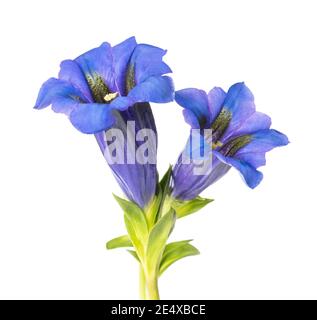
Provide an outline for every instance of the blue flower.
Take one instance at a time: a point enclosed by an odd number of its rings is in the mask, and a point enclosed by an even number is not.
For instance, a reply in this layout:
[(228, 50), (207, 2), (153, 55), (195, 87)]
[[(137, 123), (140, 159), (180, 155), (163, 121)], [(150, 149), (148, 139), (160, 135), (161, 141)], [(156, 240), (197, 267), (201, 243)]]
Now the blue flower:
[(189, 163), (184, 163), (181, 155), (173, 169), (173, 196), (178, 199), (183, 200), (193, 199), (209, 186), (225, 175), (231, 167), (236, 168), (242, 175), (246, 183), (250, 188), (254, 188), (261, 182), (263, 175), (257, 168), (266, 164), (265, 153), (276, 147), (288, 145), (288, 138), (280, 132), (270, 129), (271, 123), (270, 117), (255, 110), (254, 99), (253, 95), (244, 83), (237, 83), (230, 87), (228, 93), (217, 87), (213, 89), (207, 94), (201, 90), (191, 88), (177, 91), (175, 97), (176, 102), (184, 108), (183, 112), (185, 120), (193, 129), (201, 129), (201, 135), (204, 129), (211, 129), (211, 136), (204, 137), (203, 141), (210, 146), (212, 162), (207, 175), (198, 175), (194, 173), (195, 164), (192, 157)]
[[(171, 78), (163, 75), (171, 72), (170, 67), (161, 60), (167, 51), (147, 44), (137, 44), (135, 38), (132, 37), (113, 47), (104, 42), (100, 47), (93, 49), (73, 60), (62, 61), (58, 79), (52, 78), (46, 81), (41, 88), (35, 105), (35, 109), (41, 109), (51, 105), (54, 111), (66, 114), (74, 126), (83, 133), (94, 133), (102, 153), (106, 154), (110, 143), (105, 138), (105, 131), (111, 128), (118, 129), (125, 134), (123, 153), (124, 163), (108, 163), (117, 181), (127, 197), (143, 208), (147, 208), (154, 196), (158, 185), (156, 163), (126, 163), (131, 152), (127, 145), (127, 121), (133, 121), (135, 125), (135, 134), (142, 129), (151, 129), (156, 135), (156, 127), (149, 102), (164, 103), (173, 100), (174, 90)], [(151, 150), (147, 150), (156, 156), (156, 140), (150, 146)], [(134, 141), (137, 148), (143, 143), (139, 141)]]
[(99, 47), (86, 52), (74, 60), (66, 60), (61, 63), (58, 79), (52, 77), (42, 85), (35, 105), (35, 109), (41, 109), (51, 105), (54, 111), (68, 115), (71, 122), (77, 129), (84, 133), (97, 133), (112, 127), (116, 121), (116, 112), (126, 110), (138, 102), (148, 102), (165, 103), (173, 100), (173, 84), (171, 78), (163, 75), (171, 72), (170, 68), (161, 60), (167, 51), (145, 44), (137, 44), (135, 38), (132, 37), (113, 47), (108, 43), (104, 43)]

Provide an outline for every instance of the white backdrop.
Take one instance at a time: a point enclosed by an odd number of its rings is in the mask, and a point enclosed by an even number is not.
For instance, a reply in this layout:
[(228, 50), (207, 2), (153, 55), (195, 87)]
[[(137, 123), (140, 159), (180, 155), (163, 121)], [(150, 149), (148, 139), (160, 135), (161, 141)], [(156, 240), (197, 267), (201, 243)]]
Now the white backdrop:
[[(0, 174), (0, 297), (22, 299), (138, 299), (138, 265), (128, 253), (103, 249), (106, 241), (124, 232), (122, 213), (110, 192), (121, 194), (92, 136), (84, 135), (76, 131), (64, 116), (55, 114), (49, 109), (40, 112), (32, 109), (40, 86), (47, 78), (57, 75), (60, 60), (75, 57), (105, 41), (115, 44), (134, 34), (139, 42), (153, 44), (169, 50), (165, 59), (174, 71), (173, 78), (178, 89), (192, 86), (208, 90), (217, 85), (226, 89), (235, 82), (245, 81), (255, 95), (258, 110), (269, 114), (273, 120), (273, 127), (287, 134), (291, 142), (290, 146), (274, 150), (268, 155), (262, 184), (253, 191), (247, 188), (234, 170), (203, 194), (217, 200), (199, 213), (179, 221), (172, 238), (178, 240), (194, 238), (193, 244), (201, 250), (201, 256), (187, 258), (171, 267), (160, 280), (161, 296), (166, 299), (262, 299), (317, 298), (317, 265), (316, 146), (317, 26), (315, 1), (245, 1), (198, 1), (125, 1), (89, 0), (37, 1), (9, 0), (0, 3), (1, 63), (0, 135), (1, 139)], [(187, 137), (188, 129), (181, 116), (181, 108), (174, 103), (153, 106), (159, 132), (159, 169), (162, 174), (170, 163), (174, 162)]]

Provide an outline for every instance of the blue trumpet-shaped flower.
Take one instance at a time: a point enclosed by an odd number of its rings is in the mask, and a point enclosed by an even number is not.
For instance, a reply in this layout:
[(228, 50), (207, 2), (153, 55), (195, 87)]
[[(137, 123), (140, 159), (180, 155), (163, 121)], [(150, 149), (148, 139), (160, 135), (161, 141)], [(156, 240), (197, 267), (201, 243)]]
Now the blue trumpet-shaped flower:
[[(193, 199), (209, 186), (226, 174), (231, 167), (236, 168), (242, 175), (246, 183), (251, 188), (255, 188), (261, 181), (264, 175), (256, 168), (265, 165), (265, 153), (276, 147), (288, 145), (288, 138), (283, 134), (270, 128), (272, 120), (268, 116), (255, 110), (253, 93), (243, 83), (237, 83), (230, 87), (228, 93), (217, 87), (213, 89), (207, 94), (203, 90), (193, 89), (186, 89), (175, 92), (175, 101), (184, 108), (183, 112), (186, 122), (190, 124), (193, 129), (200, 129), (202, 137), (205, 129), (211, 129), (211, 133), (202, 139), (203, 143), (209, 146), (210, 151), (208, 156), (212, 158), (209, 169), (205, 175), (195, 175), (195, 164), (193, 156), (188, 163), (184, 163), (183, 154), (178, 160), (173, 170), (174, 183), (173, 190), (173, 196), (178, 199), (183, 200)], [(204, 150), (208, 149), (204, 146)]]
[[(113, 47), (109, 43), (104, 43), (99, 47), (86, 52), (74, 60), (67, 60), (62, 62), (58, 78), (51, 78), (42, 85), (35, 105), (35, 109), (41, 109), (51, 105), (55, 112), (66, 114), (75, 128), (84, 133), (94, 133), (103, 154), (106, 154), (110, 143), (105, 137), (105, 130), (110, 129), (119, 129), (125, 136), (122, 155), (124, 163), (109, 163), (111, 169), (120, 186), (128, 198), (144, 208), (149, 204), (155, 193), (157, 185), (157, 176), (156, 163), (127, 163), (127, 159), (132, 151), (127, 147), (127, 121), (134, 121), (134, 135), (141, 129), (151, 129), (156, 135), (156, 127), (149, 102), (164, 103), (173, 100), (174, 90), (171, 78), (163, 75), (172, 71), (162, 60), (166, 52), (160, 48), (145, 44), (137, 44), (135, 38), (132, 37)], [(151, 146), (154, 150), (146, 150), (156, 156), (156, 139)], [(134, 141), (136, 149), (143, 143), (139, 141)]]
[[(158, 180), (156, 161), (157, 145), (157, 134), (154, 118), (149, 103), (137, 103), (125, 111), (120, 112), (116, 116), (116, 123), (114, 128), (119, 130), (124, 134), (125, 138), (122, 143), (123, 157), (125, 161), (123, 164), (119, 163), (109, 163), (111, 169), (119, 185), (129, 199), (137, 204), (142, 208), (146, 208), (153, 198), (156, 192)], [(135, 157), (134, 150), (129, 149), (127, 137), (129, 128), (127, 125), (128, 121), (132, 121), (135, 126), (133, 130), (130, 134), (134, 135), (142, 129), (150, 129), (155, 135), (147, 138), (151, 139), (155, 139), (150, 141), (147, 152), (151, 154), (154, 159), (150, 162), (138, 162), (137, 160), (133, 163), (128, 163), (126, 159)], [(100, 132), (95, 134), (96, 139), (103, 154), (106, 155), (108, 152), (110, 143), (105, 136), (106, 132)], [(141, 141), (135, 140), (135, 149), (139, 148), (143, 142)]]
[(85, 53), (74, 60), (67, 60), (62, 62), (58, 79), (52, 77), (44, 83), (40, 91), (35, 105), (35, 109), (41, 109), (51, 105), (54, 111), (68, 115), (71, 122), (77, 129), (84, 133), (97, 133), (112, 127), (116, 121), (115, 112), (125, 110), (139, 102), (149, 102), (164, 103), (173, 100), (173, 86), (171, 78), (163, 75), (172, 71), (162, 60), (162, 56), (167, 52), (157, 47), (144, 44), (137, 44), (135, 38), (132, 37), (112, 48), (109, 43), (104, 43), (99, 47)]

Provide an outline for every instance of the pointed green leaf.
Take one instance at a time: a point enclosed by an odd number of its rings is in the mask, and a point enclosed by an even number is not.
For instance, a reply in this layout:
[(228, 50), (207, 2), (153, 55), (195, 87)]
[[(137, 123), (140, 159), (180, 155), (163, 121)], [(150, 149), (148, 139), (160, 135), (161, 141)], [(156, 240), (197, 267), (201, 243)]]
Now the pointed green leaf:
[(172, 206), (176, 212), (177, 216), (177, 218), (181, 218), (196, 212), (206, 206), (206, 205), (215, 200), (211, 199), (203, 198), (198, 196), (195, 199), (187, 201), (182, 201), (174, 199), (173, 198)]
[(175, 223), (176, 217), (175, 211), (172, 208), (169, 212), (162, 217), (160, 219), (153, 228), (150, 233), (146, 252), (147, 262), (147, 267), (149, 272), (157, 272), (159, 267), (158, 263), (162, 255), (168, 238), (173, 229)]
[(139, 258), (136, 252), (132, 250), (126, 250), (139, 262), (140, 262)]
[(138, 226), (136, 222), (129, 219), (128, 215), (124, 214), (124, 219), (127, 231), (132, 242), (134, 247), (140, 256), (143, 257), (145, 252), (144, 243), (146, 243), (146, 240), (143, 240), (143, 236), (142, 235), (138, 233)]
[(124, 218), (129, 237), (134, 246), (137, 251), (138, 255), (143, 256), (144, 254), (144, 246), (147, 242), (148, 234), (148, 228), (145, 216), (141, 208), (140, 208), (134, 203), (123, 199), (115, 195), (114, 196), (124, 212)]
[[(172, 166), (170, 165), (167, 171), (164, 175), (159, 184), (159, 186), (161, 197), (160, 205), (158, 215), (157, 217), (158, 219), (163, 215), (165, 200), (169, 195), (170, 191), (170, 183), (172, 172)], [(165, 211), (170, 211), (170, 207), (168, 205), (168, 210)]]
[(190, 240), (186, 240), (184, 241), (180, 241), (171, 243), (167, 245), (164, 251), (160, 265), (159, 273), (160, 275), (171, 265), (175, 262), (185, 257), (191, 256), (199, 254), (199, 250), (189, 243)]
[(160, 184), (161, 189), (164, 197), (169, 190), (170, 186), (170, 180), (172, 172), (172, 166), (170, 165), (167, 171), (164, 175), (159, 184)]
[(106, 243), (106, 248), (108, 249), (112, 249), (126, 247), (131, 247), (133, 246), (128, 235), (124, 235), (119, 237), (118, 237), (111, 240)]
[(184, 240), (180, 241), (172, 242), (166, 245), (162, 258), (162, 261), (168, 255), (175, 250), (179, 249), (180, 247), (185, 245), (192, 241), (192, 239), (188, 239), (190, 240)]
[(159, 192), (153, 197), (153, 199), (148, 206), (144, 209), (148, 223), (149, 228), (150, 228), (155, 224), (159, 210), (161, 204), (162, 194), (163, 193)]
[(143, 216), (144, 216), (143, 211), (137, 204), (131, 201), (129, 201), (118, 196), (114, 194), (113, 195), (115, 199), (118, 203), (124, 212), (127, 213), (132, 212), (132, 214)]

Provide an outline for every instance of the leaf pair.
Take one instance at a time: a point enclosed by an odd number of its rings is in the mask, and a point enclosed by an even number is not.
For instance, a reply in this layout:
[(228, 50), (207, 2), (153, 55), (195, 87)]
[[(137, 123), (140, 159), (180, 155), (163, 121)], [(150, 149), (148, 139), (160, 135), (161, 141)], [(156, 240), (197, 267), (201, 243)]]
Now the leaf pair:
[(152, 273), (161, 275), (167, 268), (175, 262), (185, 257), (199, 254), (198, 249), (191, 245), (189, 240), (174, 242), (166, 245), (167, 240), (175, 225), (176, 218), (182, 218), (199, 210), (214, 200), (198, 197), (192, 200), (186, 201), (179, 201), (171, 197), (171, 187), (172, 167), (170, 166), (158, 186), (158, 192), (150, 205), (144, 211), (134, 203), (123, 199), (115, 195), (114, 196), (124, 212), (124, 218), (128, 235), (120, 236), (109, 241), (106, 245), (107, 249), (111, 249), (123, 247), (134, 247), (135, 250), (128, 250), (145, 268), (147, 273)]
[[(159, 272), (160, 276), (170, 265), (183, 258), (190, 256), (197, 255), (199, 254), (199, 250), (188, 242), (193, 240), (185, 240), (181, 241), (174, 242), (167, 244), (163, 253), (162, 258), (160, 263)], [(112, 249), (126, 247), (133, 247), (133, 245), (128, 236), (129, 235), (123, 235), (125, 236), (118, 237), (111, 240), (106, 244), (107, 249)], [(138, 260), (139, 260), (136, 252), (132, 250), (127, 250)]]
[[(193, 240), (186, 240), (174, 242), (167, 244), (164, 250), (160, 264), (159, 269), (159, 276), (170, 266), (177, 261), (183, 258), (190, 256), (197, 255), (199, 254), (199, 250), (188, 242)], [(125, 236), (118, 237), (111, 240), (106, 245), (107, 249), (112, 249), (124, 247), (133, 247), (133, 245), (128, 236), (129, 235), (123, 235)], [(139, 261), (139, 259), (135, 251), (131, 250), (127, 250), (131, 254)]]
[(174, 210), (170, 210), (168, 213), (161, 217), (150, 232), (147, 246), (146, 255), (146, 268), (148, 273), (152, 272), (158, 275), (160, 264), (161, 258), (166, 245), (167, 240), (174, 227), (176, 219), (176, 215)]
[(168, 238), (173, 229), (176, 219), (175, 211), (172, 209), (158, 220), (150, 231), (143, 211), (134, 203), (123, 199), (114, 195), (115, 198), (123, 210), (126, 227), (128, 232), (128, 236), (122, 236), (109, 241), (106, 245), (108, 249), (113, 248), (130, 246), (133, 245), (139, 258), (142, 260), (146, 259), (148, 265), (150, 270), (157, 269), (156, 265), (160, 259), (162, 255)]

